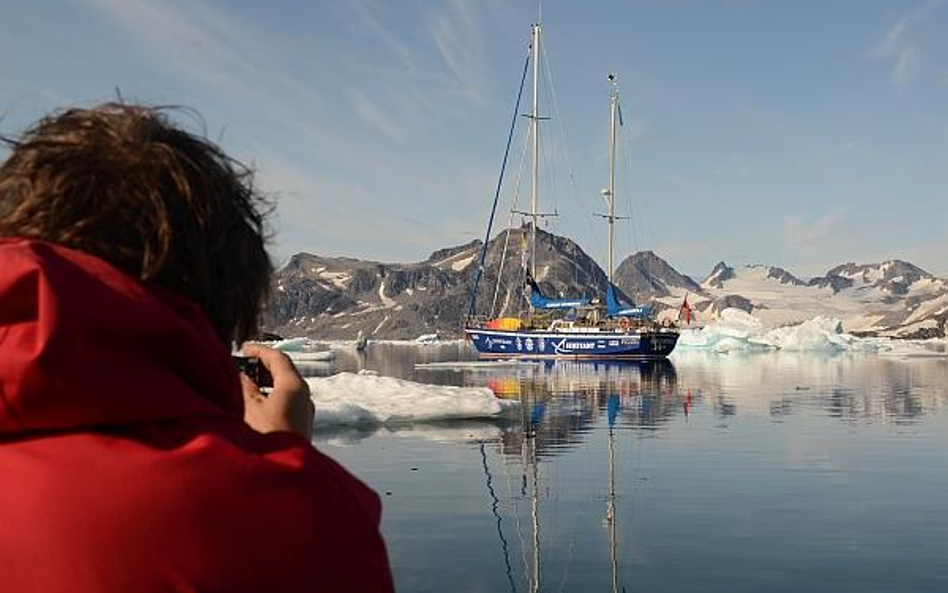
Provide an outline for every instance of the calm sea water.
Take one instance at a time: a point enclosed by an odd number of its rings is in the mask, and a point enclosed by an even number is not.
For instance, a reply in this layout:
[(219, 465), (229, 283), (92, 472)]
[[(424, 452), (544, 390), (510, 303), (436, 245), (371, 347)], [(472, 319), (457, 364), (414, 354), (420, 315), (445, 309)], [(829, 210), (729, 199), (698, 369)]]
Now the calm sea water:
[(403, 592), (488, 591), (585, 591), (712, 592), (767, 591), (948, 592), (948, 361), (941, 359), (889, 359), (867, 355), (767, 354), (736, 356), (681, 353), (669, 363), (611, 365), (570, 362), (514, 368), (420, 369), (415, 363), (474, 358), (465, 346), (410, 347), (372, 344), (366, 356), (344, 355), (331, 366), (309, 369), (318, 374), (363, 368), (429, 383), (489, 386), (500, 396), (523, 402), (518, 414), (496, 421), (407, 425), (360, 432), (320, 435), (317, 445), (379, 491), (384, 503), (383, 525), (398, 589)]

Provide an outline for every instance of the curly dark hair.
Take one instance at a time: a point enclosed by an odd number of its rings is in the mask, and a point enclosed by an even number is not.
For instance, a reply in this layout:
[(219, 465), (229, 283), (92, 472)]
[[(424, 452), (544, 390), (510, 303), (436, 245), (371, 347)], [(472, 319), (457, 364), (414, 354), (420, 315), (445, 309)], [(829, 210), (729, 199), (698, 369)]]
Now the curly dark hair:
[(4, 139), (13, 151), (0, 167), (0, 235), (46, 240), (98, 256), (147, 283), (153, 283), (189, 297), (203, 309), (224, 344), (248, 339), (256, 332), (260, 308), (268, 294), (272, 265), (266, 250), (265, 219), (272, 207), (252, 184), (252, 172), (212, 142), (174, 125), (167, 114), (177, 109), (109, 102), (90, 109), (70, 108), (43, 118), (18, 139)]

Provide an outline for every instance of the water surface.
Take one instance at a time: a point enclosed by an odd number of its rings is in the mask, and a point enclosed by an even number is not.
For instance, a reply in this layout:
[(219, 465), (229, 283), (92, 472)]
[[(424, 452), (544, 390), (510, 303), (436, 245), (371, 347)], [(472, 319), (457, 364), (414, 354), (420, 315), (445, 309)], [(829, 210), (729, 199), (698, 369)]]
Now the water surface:
[(318, 434), (316, 446), (338, 459), (381, 494), (384, 506), (383, 527), (399, 591), (702, 591), (948, 591), (948, 360), (889, 359), (872, 355), (764, 354), (734, 356), (679, 352), (671, 362), (644, 364), (559, 363), (497, 368), (417, 368), (415, 363), (474, 358), (465, 345), (414, 347), (372, 344), (366, 356), (343, 354), (331, 365), (308, 369), (317, 374), (364, 368), (423, 382), (491, 387), (499, 396), (523, 402), (518, 413), (494, 421), (405, 425)]

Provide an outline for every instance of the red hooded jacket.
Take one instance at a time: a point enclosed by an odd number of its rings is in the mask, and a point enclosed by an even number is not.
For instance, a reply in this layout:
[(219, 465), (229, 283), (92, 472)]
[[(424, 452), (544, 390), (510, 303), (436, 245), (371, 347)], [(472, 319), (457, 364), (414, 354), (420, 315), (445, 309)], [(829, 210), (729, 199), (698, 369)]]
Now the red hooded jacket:
[(235, 367), (200, 309), (185, 298), (143, 284), (98, 258), (48, 243), (5, 238), (0, 241), (0, 590), (14, 592), (204, 592), (389, 591), (393, 589), (385, 548), (379, 532), (380, 502), (372, 491), (300, 437), (287, 433), (261, 435), (243, 423), (243, 401)]

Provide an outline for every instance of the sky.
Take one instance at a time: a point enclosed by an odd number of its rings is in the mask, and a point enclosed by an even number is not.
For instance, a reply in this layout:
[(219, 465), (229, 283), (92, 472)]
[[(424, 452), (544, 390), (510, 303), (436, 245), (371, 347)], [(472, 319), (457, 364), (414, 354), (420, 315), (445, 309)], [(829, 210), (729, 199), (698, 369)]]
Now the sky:
[[(319, 0), (308, 2), (224, 0), (0, 0), (0, 133), (14, 136), (51, 109), (116, 99), (193, 108), (202, 118), (180, 114), (179, 122), (207, 135), (257, 171), (257, 185), (276, 201), (272, 249), (279, 262), (300, 251), (390, 262), (422, 261), (434, 250), (484, 237), (533, 22), (543, 21), (544, 75), (553, 81), (540, 92), (544, 161), (539, 189), (542, 209), (559, 212), (543, 228), (574, 239), (602, 264), (606, 262), (601, 190), (608, 182), (609, 72), (617, 72), (624, 115), (618, 162), (617, 211), (633, 217), (618, 224), (616, 261), (635, 250), (651, 249), (682, 271), (702, 279), (716, 262), (776, 264), (804, 277), (822, 274), (839, 263), (905, 259), (937, 274), (948, 275), (948, 27), (948, 0), (548, 0), (542, 3), (519, 0)], [(527, 126), (518, 118), (498, 221), (506, 226), (516, 192), (519, 209), (528, 206), (529, 183), (517, 186)]]

